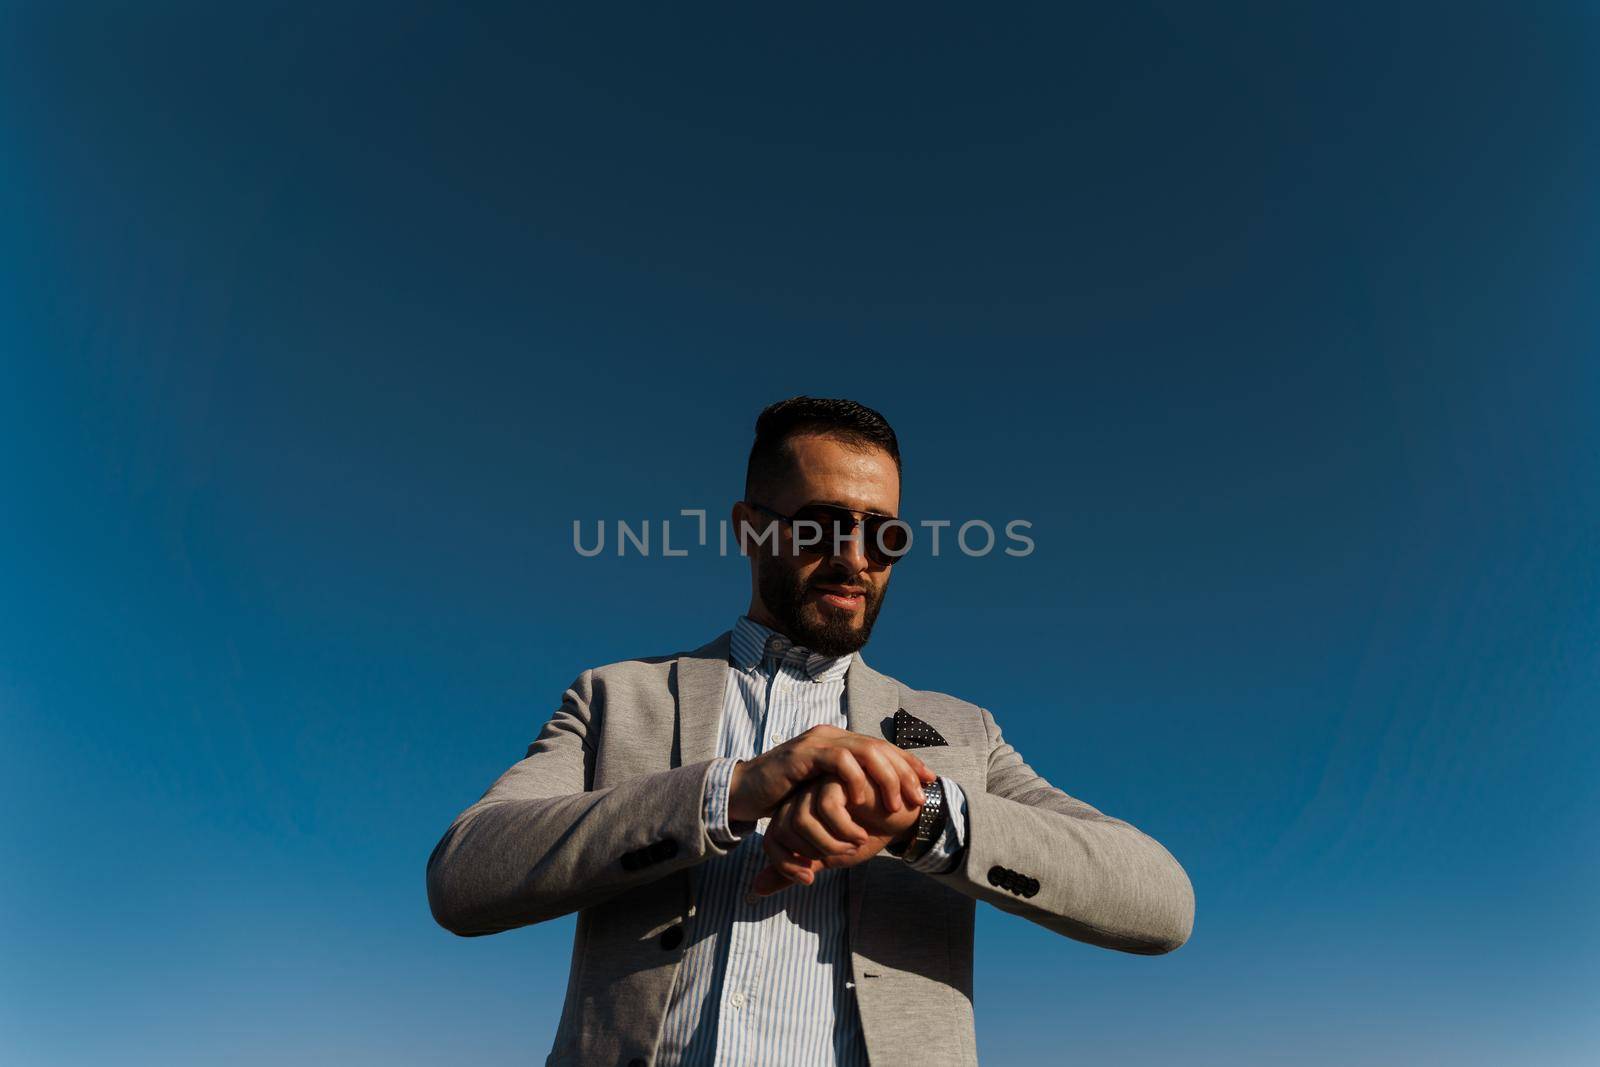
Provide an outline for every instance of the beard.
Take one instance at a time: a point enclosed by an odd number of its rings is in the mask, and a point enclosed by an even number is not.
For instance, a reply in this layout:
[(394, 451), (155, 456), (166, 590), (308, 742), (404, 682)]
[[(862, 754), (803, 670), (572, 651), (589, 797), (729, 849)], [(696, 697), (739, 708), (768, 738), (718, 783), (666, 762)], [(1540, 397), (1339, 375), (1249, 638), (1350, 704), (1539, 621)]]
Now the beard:
[(762, 602), (795, 643), (825, 656), (836, 657), (855, 652), (867, 643), (887, 589), (886, 585), (880, 590), (868, 586), (862, 595), (863, 605), (860, 626), (854, 625), (855, 616), (825, 609), (815, 600), (805, 599), (815, 584), (836, 584), (842, 581), (836, 576), (815, 572), (808, 581), (770, 558), (758, 566), (757, 582)]

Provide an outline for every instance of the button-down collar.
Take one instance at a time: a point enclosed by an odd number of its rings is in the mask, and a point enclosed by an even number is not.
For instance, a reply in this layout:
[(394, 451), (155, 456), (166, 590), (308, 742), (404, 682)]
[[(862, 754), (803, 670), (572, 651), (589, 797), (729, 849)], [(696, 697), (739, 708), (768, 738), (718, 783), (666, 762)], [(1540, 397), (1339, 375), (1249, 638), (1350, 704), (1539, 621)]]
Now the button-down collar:
[(767, 658), (788, 663), (803, 671), (810, 680), (817, 682), (837, 679), (847, 671), (855, 653), (831, 657), (796, 644), (789, 638), (745, 616), (740, 616), (733, 629), (730, 645), (730, 660), (737, 668), (750, 669), (757, 667)]

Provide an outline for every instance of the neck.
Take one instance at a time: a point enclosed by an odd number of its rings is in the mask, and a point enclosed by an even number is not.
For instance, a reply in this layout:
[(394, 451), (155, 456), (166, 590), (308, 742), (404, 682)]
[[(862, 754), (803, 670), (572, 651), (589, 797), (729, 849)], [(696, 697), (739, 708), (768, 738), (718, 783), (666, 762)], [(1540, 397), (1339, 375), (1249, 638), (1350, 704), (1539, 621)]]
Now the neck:
[(746, 614), (751, 620), (783, 635), (791, 640), (795, 640), (794, 635), (788, 632), (786, 627), (777, 620), (758, 602), (753, 601), (746, 610)]

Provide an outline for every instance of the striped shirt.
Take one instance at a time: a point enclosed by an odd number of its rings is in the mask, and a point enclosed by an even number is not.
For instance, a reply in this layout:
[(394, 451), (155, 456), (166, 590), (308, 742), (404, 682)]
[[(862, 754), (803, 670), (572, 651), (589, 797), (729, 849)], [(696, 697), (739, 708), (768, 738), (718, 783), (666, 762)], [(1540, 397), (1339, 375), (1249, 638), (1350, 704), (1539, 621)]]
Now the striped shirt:
[[(728, 790), (735, 761), (756, 756), (820, 723), (846, 728), (845, 679), (853, 654), (831, 658), (795, 645), (784, 636), (741, 615), (731, 635), (729, 676), (719, 735), (719, 754), (707, 783), (703, 809), (710, 835), (730, 851), (694, 868), (694, 928), (676, 976), (656, 1061), (662, 1067), (865, 1067), (868, 1063), (854, 994), (847, 929), (846, 870), (822, 869), (811, 886), (794, 886), (766, 897), (755, 897), (749, 886), (766, 861), (760, 838), (766, 823), (728, 823)], [(943, 836), (913, 867), (936, 872), (953, 867), (966, 841), (965, 801), (958, 785), (943, 778), (948, 818)]]

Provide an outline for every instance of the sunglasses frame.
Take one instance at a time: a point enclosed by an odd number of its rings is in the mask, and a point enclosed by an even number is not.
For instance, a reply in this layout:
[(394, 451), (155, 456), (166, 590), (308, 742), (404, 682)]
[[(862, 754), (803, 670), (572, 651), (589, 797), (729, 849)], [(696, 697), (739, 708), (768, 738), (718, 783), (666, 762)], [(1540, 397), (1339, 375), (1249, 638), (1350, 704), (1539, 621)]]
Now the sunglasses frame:
[[(839, 505), (820, 503), (806, 503), (792, 515), (786, 515), (760, 503), (744, 500), (745, 505), (790, 525), (792, 537), (794, 524), (799, 521), (812, 522), (817, 520), (801, 518), (801, 514), (809, 509), (820, 509), (841, 516), (849, 516), (852, 521), (851, 531), (861, 530), (863, 552), (872, 563), (879, 566), (894, 566), (911, 550), (910, 526), (898, 517), (870, 511), (857, 512)], [(868, 524), (872, 519), (884, 520), (873, 525), (879, 530), (889, 522), (897, 522), (906, 527), (905, 548), (897, 555), (889, 553), (879, 542), (877, 531), (868, 529)], [(826, 538), (820, 536), (814, 545), (808, 545), (801, 549), (796, 542), (794, 554), (832, 555), (837, 553), (842, 538), (836, 538), (832, 554), (826, 547)], [(837, 526), (841, 520), (836, 516), (832, 521)]]

